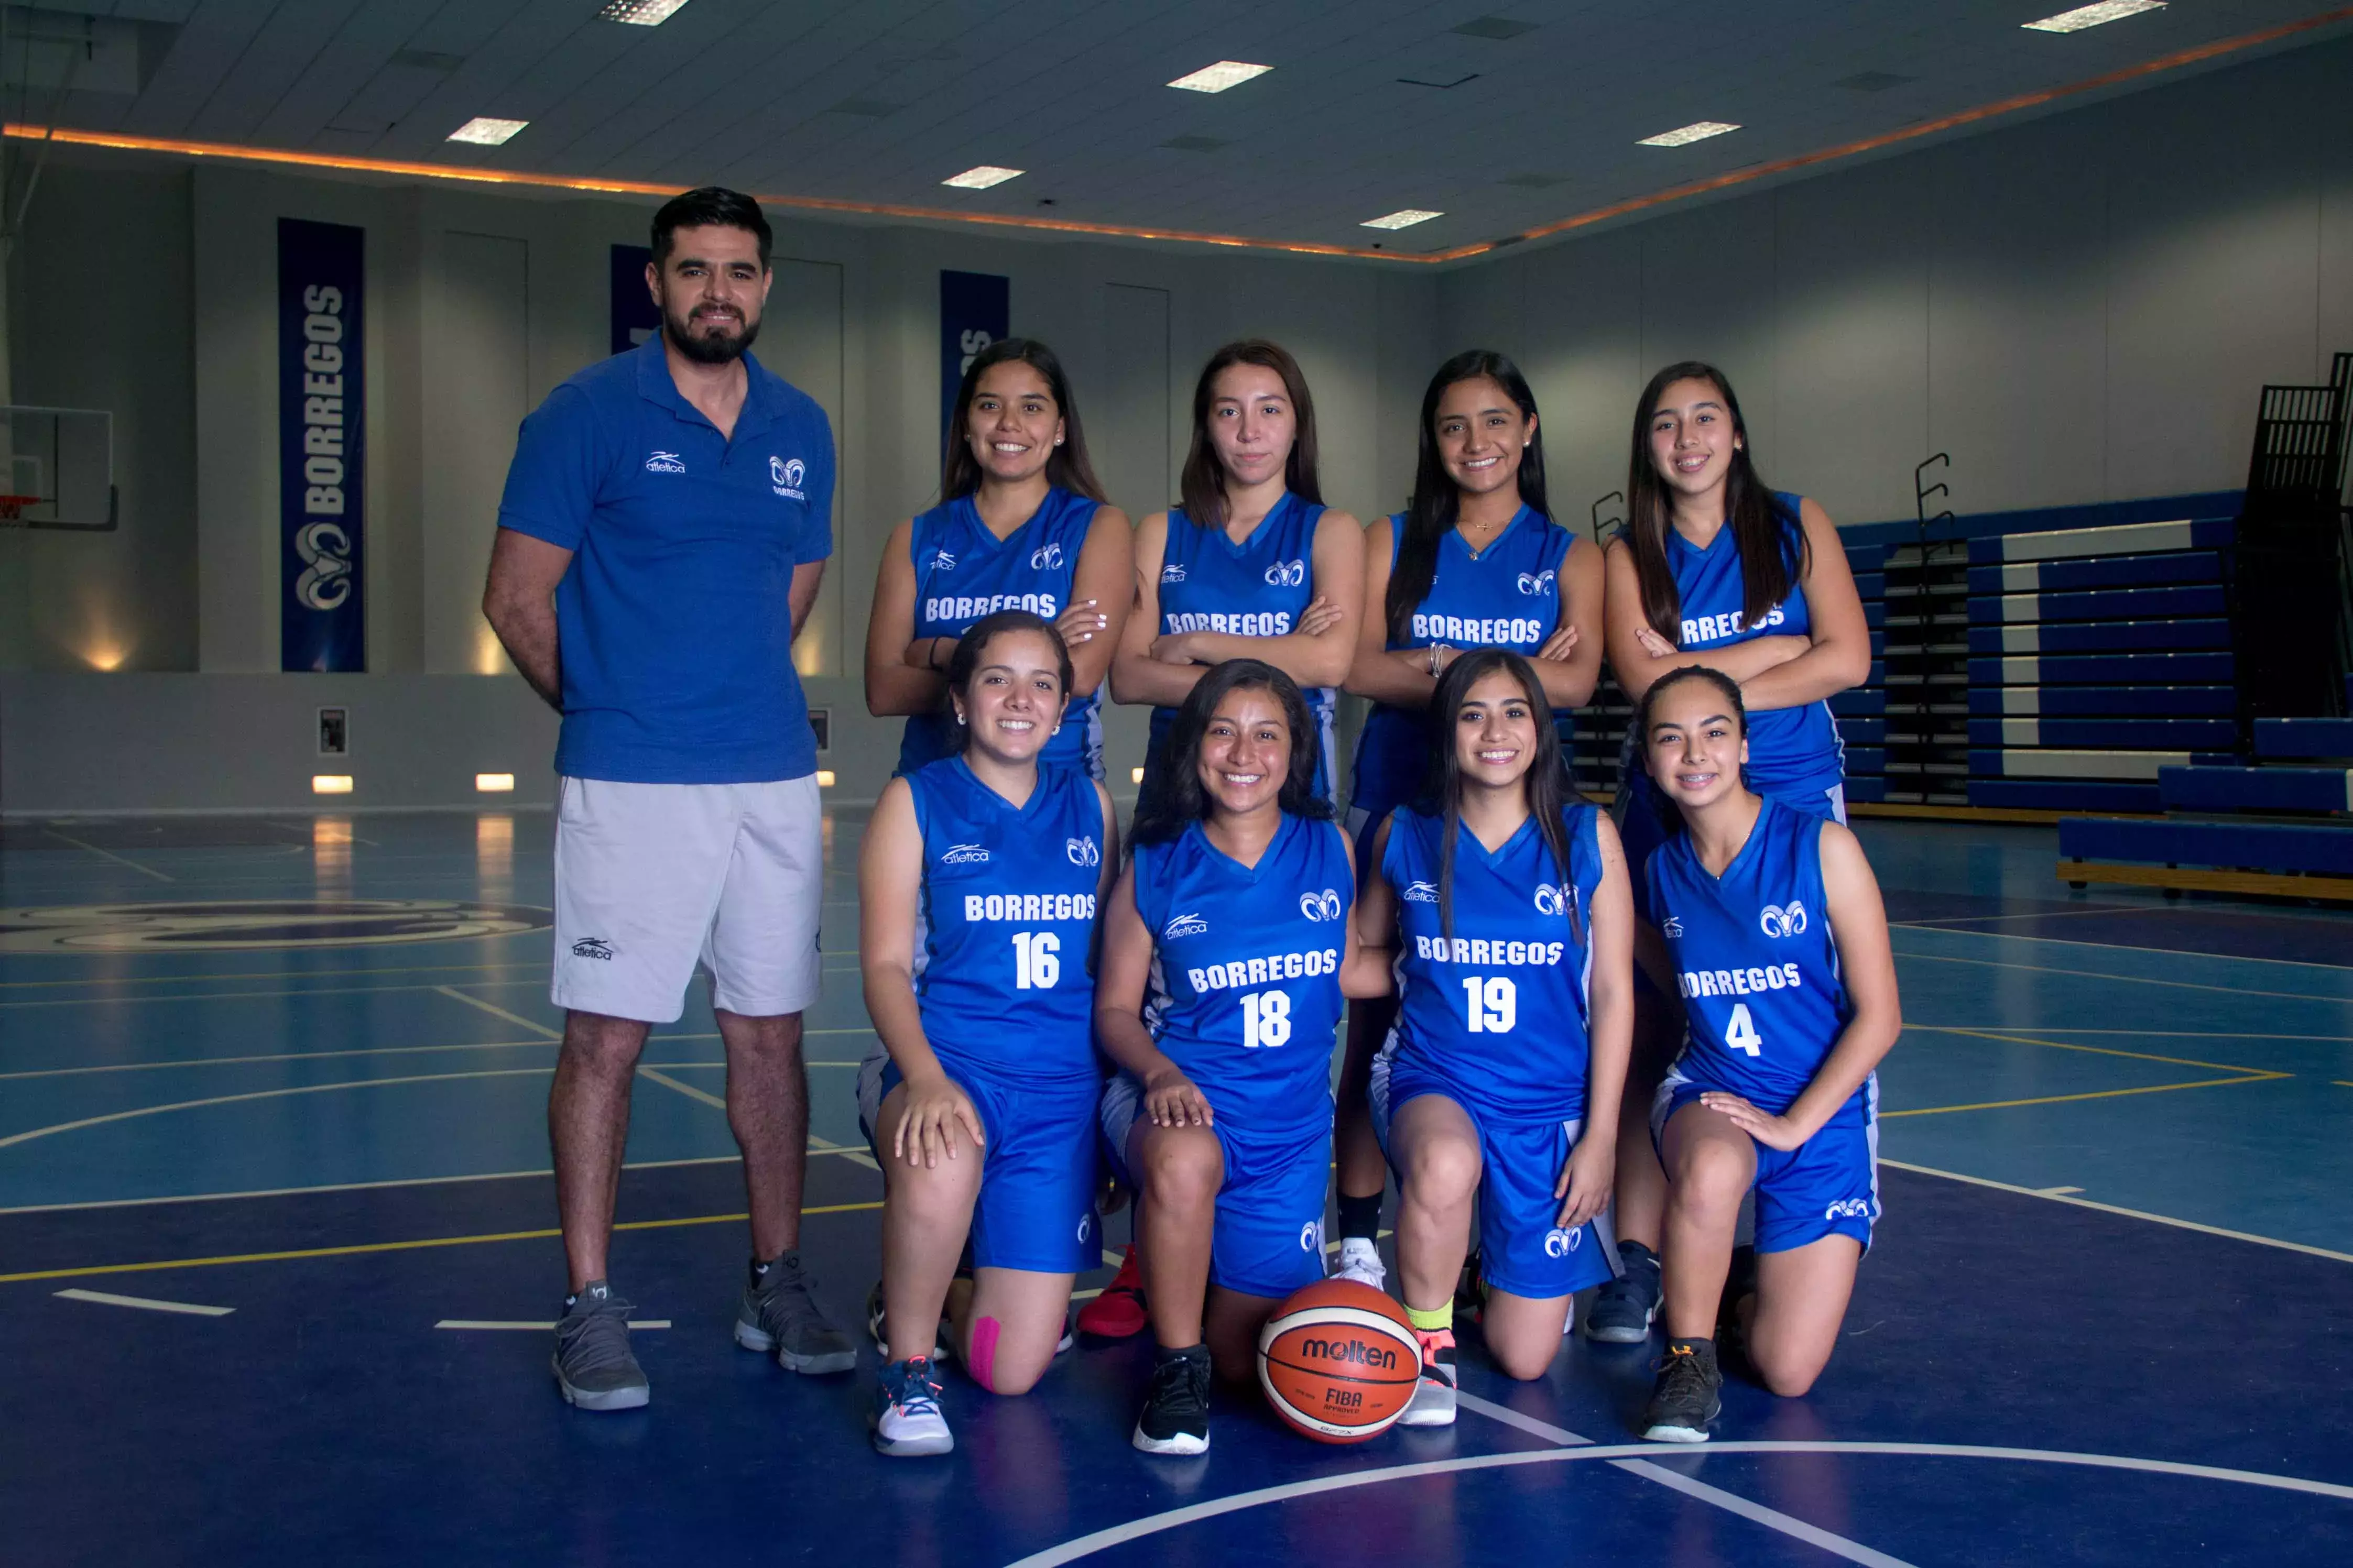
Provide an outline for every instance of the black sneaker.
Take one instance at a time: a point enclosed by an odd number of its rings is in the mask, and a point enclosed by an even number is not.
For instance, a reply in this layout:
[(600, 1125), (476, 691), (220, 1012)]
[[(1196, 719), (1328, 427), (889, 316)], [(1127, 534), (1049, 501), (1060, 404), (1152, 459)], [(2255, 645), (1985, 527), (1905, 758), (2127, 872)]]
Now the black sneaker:
[(1694, 1444), (1708, 1441), (1708, 1426), (1721, 1412), (1720, 1390), (1723, 1383), (1713, 1342), (1671, 1340), (1658, 1369), (1657, 1382), (1645, 1412), (1643, 1438), (1652, 1441)]
[(604, 1280), (595, 1280), (567, 1300), (565, 1314), (555, 1327), (552, 1368), (565, 1400), (577, 1408), (600, 1411), (637, 1408), (649, 1404), (649, 1383), (628, 1345), (628, 1319), (631, 1304), (613, 1294)]
[(1211, 1360), (1206, 1343), (1180, 1351), (1159, 1351), (1150, 1388), (1132, 1436), (1133, 1447), (1148, 1453), (1181, 1456), (1203, 1455), (1208, 1450)]
[(855, 1344), (830, 1323), (814, 1293), (814, 1282), (796, 1249), (759, 1268), (741, 1298), (733, 1335), (737, 1344), (749, 1350), (774, 1352), (780, 1366), (805, 1374), (845, 1373), (855, 1366)]
[(1657, 1255), (1640, 1242), (1622, 1241), (1618, 1246), (1623, 1272), (1599, 1287), (1588, 1308), (1584, 1329), (1588, 1339), (1605, 1343), (1639, 1343), (1646, 1341), (1662, 1305), (1661, 1268)]

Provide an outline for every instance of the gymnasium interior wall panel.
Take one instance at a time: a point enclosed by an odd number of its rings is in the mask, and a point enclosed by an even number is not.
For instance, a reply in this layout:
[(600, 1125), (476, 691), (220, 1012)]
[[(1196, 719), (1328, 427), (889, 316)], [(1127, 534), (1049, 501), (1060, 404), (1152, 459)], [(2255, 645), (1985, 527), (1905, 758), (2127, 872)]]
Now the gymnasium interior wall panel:
[(521, 237), (453, 231), (438, 235), (439, 267), (426, 314), (424, 364), (427, 382), (441, 390), (423, 404), (426, 444), (421, 516), (423, 668), (429, 673), (491, 675), (512, 669), (480, 607), (501, 490), (517, 429), (531, 405), (528, 384), (529, 243)]
[[(1103, 341), (1109, 352), (1088, 432), (1091, 455), (1106, 490), (1134, 521), (1173, 500), (1184, 450), (1172, 438), (1172, 405), (1178, 400), (1171, 381), (1169, 292), (1163, 289), (1110, 282), (1103, 287), (1101, 300)], [(1101, 708), (1108, 782), (1115, 793), (1124, 795), (1134, 789), (1126, 771), (1142, 763), (1148, 739), (1148, 710), (1106, 702)]]
[[(1514, 262), (1525, 278), (1528, 296), (1542, 306), (1529, 312), (1520, 362), (1535, 392), (1544, 422), (1547, 484), (1558, 521), (1577, 532), (1589, 534), (1595, 499), (1625, 488), (1632, 402), (1653, 368), (1643, 363), (1641, 323), (1641, 250), (1639, 235), (1627, 229), (1599, 237), (1592, 243), (1534, 252)], [(1622, 502), (1612, 502), (1603, 517), (1625, 515)]]
[[(774, 279), (756, 350), (764, 363), (813, 398), (826, 413), (839, 448), (845, 439), (843, 269), (837, 262), (800, 260), (779, 255), (773, 262)], [(804, 677), (842, 675), (859, 668), (854, 658), (862, 658), (863, 613), (858, 616), (860, 645), (853, 649), (849, 640), (847, 599), (870, 595), (871, 583), (860, 583), (830, 563), (796, 647), (796, 662)], [(832, 523), (835, 557), (841, 555), (844, 488), (838, 471)]]

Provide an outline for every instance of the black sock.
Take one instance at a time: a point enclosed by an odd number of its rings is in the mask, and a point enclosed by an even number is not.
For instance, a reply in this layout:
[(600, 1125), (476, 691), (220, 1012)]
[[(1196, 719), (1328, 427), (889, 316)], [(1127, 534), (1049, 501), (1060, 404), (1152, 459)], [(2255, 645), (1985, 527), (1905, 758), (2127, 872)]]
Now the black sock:
[(1206, 1361), (1209, 1353), (1205, 1342), (1195, 1346), (1176, 1348), (1155, 1345), (1155, 1363), (1164, 1363), (1175, 1360), (1198, 1358)]
[(1342, 1239), (1361, 1238), (1368, 1241), (1377, 1239), (1383, 1194), (1377, 1193), (1368, 1196), (1356, 1196), (1343, 1193), (1337, 1200), (1338, 1230)]

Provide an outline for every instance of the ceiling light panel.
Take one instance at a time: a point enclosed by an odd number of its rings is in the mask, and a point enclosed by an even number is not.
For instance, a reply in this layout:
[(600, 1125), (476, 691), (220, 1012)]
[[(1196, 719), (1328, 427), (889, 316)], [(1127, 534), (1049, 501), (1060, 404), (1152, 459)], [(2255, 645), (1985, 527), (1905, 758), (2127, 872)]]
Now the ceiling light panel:
[(504, 144), (527, 126), (529, 121), (475, 117), (447, 136), (449, 142), (494, 146)]
[(1171, 88), (1210, 94), (1219, 93), (1268, 73), (1272, 69), (1271, 66), (1229, 60), (1222, 60), (1166, 83)]
[(660, 25), (683, 7), (689, 0), (611, 0), (597, 14), (598, 19), (649, 27)]
[(1440, 211), (1419, 209), (1402, 209), (1365, 222), (1360, 226), (1388, 230), (1403, 229), (1444, 216)]
[(2165, 7), (2167, 0), (2098, 0), (2098, 2), (2022, 25), (2025, 29), (2058, 34), (2072, 33)]
[(1637, 145), (1661, 147), (1679, 147), (1742, 129), (1738, 124), (1703, 121), (1641, 140)]
[(1020, 176), (1024, 170), (981, 164), (942, 181), (943, 185), (963, 189), (987, 189)]

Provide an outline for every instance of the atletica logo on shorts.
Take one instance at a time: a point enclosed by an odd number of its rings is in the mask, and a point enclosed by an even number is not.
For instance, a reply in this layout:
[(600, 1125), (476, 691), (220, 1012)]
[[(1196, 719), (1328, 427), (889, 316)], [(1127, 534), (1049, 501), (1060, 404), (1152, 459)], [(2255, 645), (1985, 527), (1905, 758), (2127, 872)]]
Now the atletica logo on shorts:
[(581, 938), (573, 944), (570, 950), (574, 955), (578, 957), (606, 961), (611, 960), (615, 955), (615, 949), (604, 940), (593, 938)]

